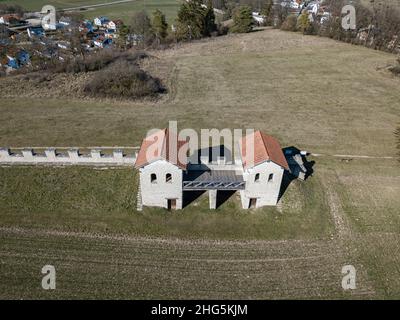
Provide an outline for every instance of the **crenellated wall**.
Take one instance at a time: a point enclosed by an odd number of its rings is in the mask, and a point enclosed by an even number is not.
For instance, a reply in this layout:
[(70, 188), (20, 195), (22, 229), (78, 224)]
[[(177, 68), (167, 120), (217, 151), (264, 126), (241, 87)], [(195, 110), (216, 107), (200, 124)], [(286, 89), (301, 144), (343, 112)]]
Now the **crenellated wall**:
[(0, 164), (32, 164), (63, 165), (101, 165), (124, 166), (133, 166), (135, 162), (137, 154), (136, 153), (128, 155), (124, 153), (122, 149), (113, 149), (111, 154), (104, 154), (101, 149), (93, 149), (88, 152), (80, 152), (79, 149), (71, 149), (60, 152), (53, 148), (49, 148), (41, 152), (36, 152), (32, 149), (23, 149), (21, 152), (11, 153), (9, 148), (0, 148)]

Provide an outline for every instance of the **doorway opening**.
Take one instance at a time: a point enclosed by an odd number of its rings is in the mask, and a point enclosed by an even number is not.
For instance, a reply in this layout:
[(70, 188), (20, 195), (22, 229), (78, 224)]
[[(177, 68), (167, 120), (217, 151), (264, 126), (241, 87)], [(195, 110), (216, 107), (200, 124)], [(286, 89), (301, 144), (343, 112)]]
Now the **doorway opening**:
[(176, 209), (176, 205), (177, 199), (167, 199), (167, 204), (168, 210), (174, 210)]
[(250, 200), (249, 209), (253, 209), (256, 208), (257, 198), (250, 198)]

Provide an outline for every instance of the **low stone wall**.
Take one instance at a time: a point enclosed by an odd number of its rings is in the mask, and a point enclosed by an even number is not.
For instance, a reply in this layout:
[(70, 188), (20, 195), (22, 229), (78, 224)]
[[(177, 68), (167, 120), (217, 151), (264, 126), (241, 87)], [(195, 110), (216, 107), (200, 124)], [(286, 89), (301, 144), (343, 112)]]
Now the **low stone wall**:
[(32, 149), (25, 149), (20, 152), (13, 153), (12, 154), (8, 148), (0, 148), (0, 164), (21, 165), (37, 164), (38, 165), (81, 165), (126, 166), (133, 166), (136, 160), (137, 154), (125, 155), (122, 149), (112, 150), (112, 154), (104, 154), (101, 149), (93, 149), (88, 152), (80, 152), (79, 149), (71, 149), (60, 152), (53, 148), (46, 149), (44, 152), (36, 152)]

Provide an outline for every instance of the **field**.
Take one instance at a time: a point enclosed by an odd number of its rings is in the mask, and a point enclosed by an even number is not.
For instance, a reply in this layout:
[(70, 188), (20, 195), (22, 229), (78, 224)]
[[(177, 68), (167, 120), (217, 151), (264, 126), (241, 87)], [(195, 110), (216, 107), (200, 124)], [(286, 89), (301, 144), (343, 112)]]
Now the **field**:
[[(103, 15), (113, 19), (122, 19), (125, 23), (129, 23), (129, 21), (136, 12), (143, 10), (147, 11), (149, 14), (153, 12), (157, 9), (161, 10), (166, 16), (168, 21), (171, 23), (174, 21), (181, 2), (180, 0), (134, 0), (131, 2), (111, 4), (107, 6), (103, 6), (74, 10), (77, 12), (81, 13), (87, 18), (92, 18)], [(83, 6), (88, 6), (115, 2), (119, 0), (70, 0), (66, 1), (56, 0), (22, 0), (4, 1), (2, 0), (1, 2), (20, 5), (27, 10), (36, 11), (40, 11), (44, 5), (53, 5), (58, 10), (76, 8)]]
[[(235, 195), (214, 212), (207, 210), (207, 194), (181, 211), (167, 214), (164, 210), (146, 208), (142, 213), (136, 212), (136, 173), (130, 169), (102, 170), (83, 168), (0, 167), (0, 298), (253, 298), (387, 298), (400, 298), (400, 196), (400, 175), (394, 131), (400, 122), (400, 79), (391, 75), (385, 67), (395, 62), (395, 56), (327, 39), (267, 29), (243, 35), (233, 35), (181, 45), (162, 52), (154, 51), (143, 66), (168, 84), (169, 92), (157, 101), (132, 102), (73, 98), (74, 89), (56, 83), (44, 88), (33, 88), (17, 79), (1, 79), (0, 146), (137, 146), (148, 129), (167, 126), (168, 120), (178, 120), (179, 128), (254, 128), (263, 130), (279, 138), (283, 146), (293, 145), (313, 153), (309, 160), (314, 161), (314, 175), (305, 182), (295, 181), (290, 184), (279, 207), (242, 211)], [(42, 291), (40, 268), (47, 263), (55, 265), (57, 272), (57, 289), (52, 292)], [(341, 267), (347, 264), (353, 264), (357, 271), (357, 289), (350, 292), (341, 289)]]

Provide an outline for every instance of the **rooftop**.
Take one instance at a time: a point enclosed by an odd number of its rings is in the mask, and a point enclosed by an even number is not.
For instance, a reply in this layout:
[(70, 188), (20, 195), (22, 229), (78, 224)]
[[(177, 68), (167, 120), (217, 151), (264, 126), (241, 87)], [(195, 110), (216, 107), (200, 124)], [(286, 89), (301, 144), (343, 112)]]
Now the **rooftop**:
[(212, 189), (225, 190), (240, 190), (245, 188), (245, 183), (241, 174), (237, 174), (235, 170), (208, 170), (204, 171), (196, 170), (191, 170), (184, 174), (183, 179), (183, 190), (208, 190)]

